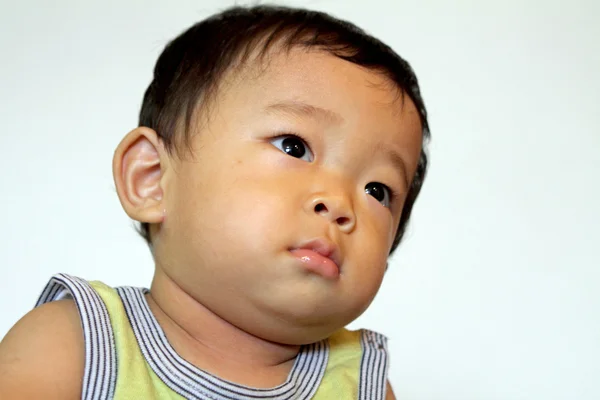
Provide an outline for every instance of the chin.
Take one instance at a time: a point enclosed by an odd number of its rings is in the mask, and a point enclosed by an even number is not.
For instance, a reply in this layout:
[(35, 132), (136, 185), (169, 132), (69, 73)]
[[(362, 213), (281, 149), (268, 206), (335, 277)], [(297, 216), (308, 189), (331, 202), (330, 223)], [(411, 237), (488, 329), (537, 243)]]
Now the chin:
[(269, 341), (286, 345), (305, 345), (321, 341), (327, 338), (337, 331), (345, 326), (345, 324), (339, 326), (335, 325), (319, 326), (313, 326), (309, 327), (301, 326), (290, 327), (292, 326), (281, 327), (281, 326), (266, 330), (262, 330), (254, 335)]
[(355, 312), (348, 310), (342, 313), (331, 310), (327, 312), (321, 312), (324, 310), (318, 310), (312, 314), (298, 313), (299, 312), (290, 313), (289, 310), (278, 315), (272, 320), (261, 327), (261, 335), (264, 339), (284, 344), (293, 345), (303, 345), (317, 342), (327, 338), (340, 329), (346, 326), (360, 315), (362, 311)]

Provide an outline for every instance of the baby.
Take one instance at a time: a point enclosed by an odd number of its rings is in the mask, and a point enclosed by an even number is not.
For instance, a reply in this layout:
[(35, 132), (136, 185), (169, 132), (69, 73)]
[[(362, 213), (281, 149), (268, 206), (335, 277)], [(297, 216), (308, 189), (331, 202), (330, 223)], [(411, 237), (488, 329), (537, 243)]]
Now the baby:
[(0, 399), (394, 399), (387, 377), (386, 339), (368, 330), (350, 331), (343, 328), (363, 313), (376, 295), (385, 273), (388, 257), (399, 244), (425, 176), (428, 161), (424, 147), (429, 135), (427, 117), (415, 75), (408, 64), (387, 46), (351, 24), (323, 13), (275, 6), (233, 7), (194, 25), (167, 45), (155, 65), (154, 76), (144, 96), (138, 127), (127, 134), (114, 152), (113, 171), (118, 196), (126, 213), (137, 222), (154, 255), (155, 273), (150, 289), (113, 287), (62, 274), (52, 278), (35, 307), (13, 327), (0, 345)]

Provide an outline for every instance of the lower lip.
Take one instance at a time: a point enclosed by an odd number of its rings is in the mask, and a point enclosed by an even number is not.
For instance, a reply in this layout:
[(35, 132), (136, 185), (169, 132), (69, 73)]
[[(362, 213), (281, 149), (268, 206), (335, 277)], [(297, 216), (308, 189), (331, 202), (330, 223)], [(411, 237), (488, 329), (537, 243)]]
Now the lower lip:
[(331, 259), (320, 254), (312, 250), (304, 249), (295, 249), (290, 251), (292, 255), (300, 261), (305, 267), (309, 271), (317, 274), (329, 279), (334, 279), (339, 277), (339, 268)]

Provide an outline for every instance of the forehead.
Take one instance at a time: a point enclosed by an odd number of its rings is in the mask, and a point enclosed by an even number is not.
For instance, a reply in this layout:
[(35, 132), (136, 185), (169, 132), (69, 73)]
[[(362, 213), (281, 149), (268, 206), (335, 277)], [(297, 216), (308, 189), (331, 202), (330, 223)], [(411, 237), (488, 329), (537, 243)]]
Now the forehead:
[(257, 118), (269, 113), (277, 112), (299, 119), (308, 118), (321, 125), (342, 127), (346, 134), (356, 133), (356, 139), (363, 142), (375, 142), (376, 147), (392, 142), (420, 149), (421, 139), (421, 126), (418, 113), (412, 101), (388, 77), (325, 52), (313, 49), (293, 48), (288, 51), (271, 51), (261, 60), (249, 60), (243, 66), (234, 68), (226, 74), (214, 102), (219, 114), (228, 118)]
[[(229, 95), (234, 91), (239, 95), (243, 95), (261, 100), (257, 106), (270, 102), (274, 98), (301, 100), (310, 99), (323, 105), (336, 101), (340, 112), (348, 105), (370, 107), (398, 113), (402, 108), (402, 92), (391, 80), (382, 74), (344, 60), (324, 51), (296, 47), (286, 51), (268, 51), (263, 59), (251, 59), (238, 68), (233, 68), (228, 75), (227, 83), (222, 89), (222, 94)], [(339, 102), (346, 98), (349, 102)]]

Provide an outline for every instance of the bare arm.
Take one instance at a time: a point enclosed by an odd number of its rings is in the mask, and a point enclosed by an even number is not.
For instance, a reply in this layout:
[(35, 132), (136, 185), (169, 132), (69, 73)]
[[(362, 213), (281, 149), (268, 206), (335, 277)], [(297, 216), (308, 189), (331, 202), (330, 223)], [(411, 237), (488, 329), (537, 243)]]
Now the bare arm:
[(388, 380), (387, 384), (386, 395), (386, 400), (396, 400), (396, 398), (393, 392), (391, 385)]
[(84, 367), (84, 349), (83, 334), (77, 309), (73, 301), (63, 300), (43, 305), (33, 310), (23, 317), (8, 333), (0, 344), (0, 399), (81, 399), (81, 390)]

